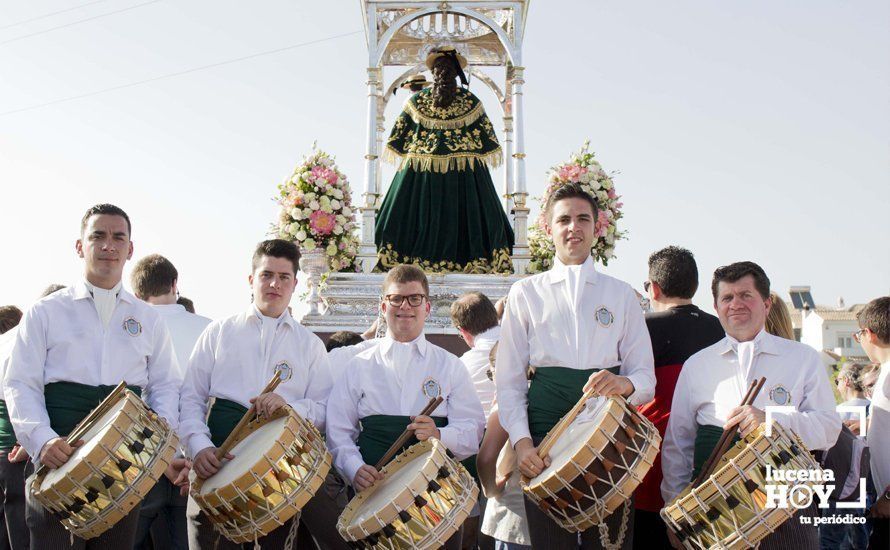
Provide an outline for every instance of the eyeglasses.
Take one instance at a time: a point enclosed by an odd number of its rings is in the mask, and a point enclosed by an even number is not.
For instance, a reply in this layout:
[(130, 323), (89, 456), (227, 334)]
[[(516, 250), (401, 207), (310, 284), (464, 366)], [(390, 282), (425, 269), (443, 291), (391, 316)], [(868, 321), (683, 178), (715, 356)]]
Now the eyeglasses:
[(856, 342), (859, 343), (861, 342), (861, 337), (870, 329), (864, 328), (861, 329), (853, 333), (853, 337)]
[(391, 294), (384, 297), (384, 298), (388, 303), (394, 307), (401, 307), (406, 299), (410, 307), (417, 307), (421, 305), (426, 297), (424, 294), (413, 294), (409, 295)]
[(651, 282), (649, 280), (645, 280), (643, 284), (642, 286), (643, 286), (645, 292), (649, 292), (650, 286), (651, 286)]

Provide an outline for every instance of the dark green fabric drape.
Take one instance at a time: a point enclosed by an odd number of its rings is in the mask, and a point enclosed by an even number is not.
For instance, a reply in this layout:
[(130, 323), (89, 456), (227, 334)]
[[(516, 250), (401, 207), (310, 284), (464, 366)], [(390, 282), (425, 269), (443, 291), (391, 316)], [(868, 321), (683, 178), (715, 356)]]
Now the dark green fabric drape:
[[(698, 475), (711, 453), (716, 446), (723, 432), (721, 427), (709, 425), (698, 425), (694, 445), (694, 455), (693, 470), (690, 482)], [(733, 445), (741, 439), (736, 435), (733, 440)]]
[[(361, 419), (361, 430), (357, 443), (364, 462), (369, 465), (373, 466), (378, 462), (411, 422), (410, 416), (390, 415), (370, 415)], [(446, 417), (434, 416), (433, 419), (437, 427), (441, 428), (447, 426), (448, 422)], [(412, 435), (400, 451), (404, 450), (419, 441)]]
[[(50, 419), (51, 428), (61, 437), (68, 436), (81, 421), (94, 409), (114, 390), (116, 386), (108, 385), (94, 386), (65, 381), (47, 384), (44, 388), (44, 395), (47, 413)], [(134, 386), (127, 386), (128, 389), (141, 396), (141, 388)]]
[[(528, 393), (528, 422), (531, 435), (536, 438), (543, 438), (547, 433), (583, 396), (583, 388), (590, 376), (599, 369), (574, 369), (563, 367), (538, 367), (531, 381)], [(607, 370), (617, 375), (620, 367), (612, 367)]]

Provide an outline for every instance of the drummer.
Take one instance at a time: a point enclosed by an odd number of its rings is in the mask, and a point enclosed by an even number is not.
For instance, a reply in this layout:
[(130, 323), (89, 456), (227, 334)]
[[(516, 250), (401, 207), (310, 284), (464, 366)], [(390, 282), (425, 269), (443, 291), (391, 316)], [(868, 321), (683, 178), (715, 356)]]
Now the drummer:
[[(381, 306), (387, 325), (387, 333), (378, 343), (354, 356), (347, 368), (348, 375), (337, 380), (328, 403), (327, 441), (336, 467), (359, 493), (384, 478), (374, 466), (406, 428), (412, 429), (417, 440), (439, 439), (460, 461), (478, 452), (484, 425), (483, 411), (468, 372), (457, 357), (425, 339), (423, 329), (431, 310), (428, 281), (422, 269), (412, 265), (397, 265), (390, 270), (384, 279)], [(431, 398), (444, 397), (444, 402), (429, 416), (418, 415)], [(460, 543), (459, 532), (446, 543), (446, 549)]]
[[(554, 266), (550, 271), (518, 281), (511, 287), (502, 324), (495, 378), (501, 423), (508, 433), (522, 474), (532, 478), (540, 473), (551, 460), (538, 458), (536, 447), (547, 433), (574, 405), (588, 387), (605, 396), (622, 395), (634, 406), (652, 400), (655, 384), (652, 349), (639, 300), (630, 285), (596, 271), (591, 253), (595, 238), (596, 202), (579, 184), (568, 184), (554, 190), (544, 206), (548, 232), (557, 250)], [(578, 548), (578, 536), (563, 529), (527, 498), (526, 507), (532, 548)], [(600, 548), (600, 537), (597, 528), (581, 533), (582, 548)], [(606, 521), (613, 539), (618, 535), (621, 512), (621, 508)], [(528, 365), (536, 369), (530, 386), (526, 375)], [(625, 536), (624, 547), (631, 547), (633, 536)]]
[[(254, 252), (251, 273), (248, 277), (254, 302), (244, 312), (210, 324), (200, 336), (190, 359), (180, 398), (180, 437), (186, 452), (192, 457), (194, 473), (203, 480), (213, 475), (223, 466), (215, 453), (253, 403), (260, 415), (268, 416), (288, 404), (303, 418), (323, 431), (325, 419), (325, 401), (331, 389), (330, 369), (324, 345), (321, 340), (292, 317), (288, 307), (297, 282), (299, 251), (293, 243), (278, 238), (259, 243)], [(190, 497), (187, 509), (190, 548), (240, 548), (213, 530), (209, 520)], [(298, 520), (292, 520), (257, 541), (262, 547), (283, 548), (292, 528), (296, 529)], [(334, 527), (337, 510), (331, 510), (329, 522), (321, 521), (308, 524), (310, 531), (328, 530), (334, 542), (342, 542)], [(274, 392), (258, 395), (277, 372), (284, 379)], [(321, 490), (306, 507), (326, 497)]]
[[(667, 504), (689, 484), (711, 453), (723, 430), (737, 424), (743, 437), (765, 422), (764, 406), (793, 406), (795, 412), (775, 414), (775, 421), (797, 433), (809, 451), (827, 449), (833, 446), (840, 432), (841, 422), (835, 411), (835, 402), (826, 371), (816, 351), (806, 345), (769, 334), (763, 329), (770, 306), (770, 281), (761, 267), (752, 262), (745, 261), (718, 268), (714, 273), (712, 287), (715, 308), (726, 335), (723, 339), (691, 356), (684, 365), (677, 382), (661, 456), (664, 476), (661, 487), (662, 495)], [(760, 548), (819, 548), (818, 530), (811, 525), (801, 525), (797, 520), (784, 522), (775, 533), (762, 540)], [(739, 406), (750, 383), (763, 376), (767, 380), (753, 406)], [(679, 541), (669, 532), (673, 544), (679, 548)]]
[[(124, 289), (121, 282), (123, 266), (133, 253), (130, 219), (122, 209), (109, 204), (99, 204), (89, 209), (82, 218), (80, 238), (76, 241), (75, 250), (84, 262), (84, 279), (37, 302), (26, 313), (20, 326), (8, 368), (4, 393), (18, 441), (35, 461), (50, 468), (58, 468), (67, 462), (80, 442), (69, 445), (64, 438), (124, 379), (136, 393), (144, 393), (149, 406), (175, 428), (178, 417), (178, 391), (181, 380), (168, 330), (157, 312)], [(69, 534), (57, 518), (28, 495), (26, 514), (32, 549), (87, 548), (132, 548), (139, 514), (138, 507), (99, 537), (84, 541)]]

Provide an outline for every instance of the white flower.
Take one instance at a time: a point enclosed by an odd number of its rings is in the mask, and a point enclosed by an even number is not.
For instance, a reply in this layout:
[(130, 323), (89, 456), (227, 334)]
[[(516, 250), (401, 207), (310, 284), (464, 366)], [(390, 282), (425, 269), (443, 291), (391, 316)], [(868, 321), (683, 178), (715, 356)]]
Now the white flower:
[(309, 203), (309, 208), (314, 211), (314, 210), (318, 210), (320, 207), (319, 201), (313, 200)]
[(317, 197), (316, 193), (312, 192), (311, 192), (304, 194), (304, 201), (314, 201)]
[(344, 193), (339, 189), (334, 189), (331, 194), (336, 198), (342, 200), (344, 196)]
[(330, 201), (330, 203), (331, 207), (336, 210), (337, 208), (338, 210), (341, 206), (341, 203), (336, 199), (334, 199)]
[(303, 209), (303, 218), (308, 219), (310, 216), (312, 212), (312, 210), (308, 207)]
[(306, 240), (307, 236), (306, 232), (305, 231), (301, 229), (301, 230), (297, 231), (295, 235), (295, 237), (298, 241), (302, 241)]
[(329, 202), (321, 205), (320, 209), (324, 212), (330, 214), (333, 210)]
[(329, 256), (335, 256), (337, 253), (337, 249), (336, 244), (330, 243), (326, 249), (326, 254)]
[(352, 209), (344, 206), (344, 207), (342, 210), (342, 214), (345, 216), (350, 216), (352, 213)]
[(338, 214), (335, 219), (338, 224), (342, 224), (346, 223), (347, 220), (345, 216)]
[(319, 202), (322, 206), (331, 204), (331, 201), (329, 197), (325, 195), (321, 195), (323, 196), (319, 197)]
[(341, 225), (336, 225), (333, 230), (333, 233), (337, 235), (341, 235), (343, 233), (343, 229)]
[(288, 232), (292, 235), (296, 233), (299, 229), (299, 225), (296, 223), (291, 223), (288, 228)]
[(289, 215), (293, 218), (299, 220), (301, 215), (301, 211), (299, 208), (295, 207), (290, 210)]
[(291, 179), (290, 181), (295, 184), (298, 184), (300, 179), (300, 176), (298, 175), (294, 175)]
[(314, 239), (310, 238), (303, 241), (302, 246), (305, 250), (310, 251), (315, 249), (316, 247), (316, 243)]

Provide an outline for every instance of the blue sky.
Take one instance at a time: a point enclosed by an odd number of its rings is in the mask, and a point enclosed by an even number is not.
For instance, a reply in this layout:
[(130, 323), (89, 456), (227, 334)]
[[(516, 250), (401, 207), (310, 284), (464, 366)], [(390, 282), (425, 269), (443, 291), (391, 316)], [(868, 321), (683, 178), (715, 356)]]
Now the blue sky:
[[(617, 244), (618, 257), (604, 271), (641, 287), (649, 253), (670, 243), (689, 247), (697, 256), (703, 283), (695, 301), (709, 306), (709, 276), (716, 266), (747, 258), (762, 264), (780, 292), (792, 285), (811, 284), (818, 303), (861, 302), (890, 292), (890, 184), (890, 4), (884, 1), (570, 2), (540, 0), (531, 4), (524, 47), (527, 173), (531, 195), (542, 193), (548, 167), (562, 161), (588, 137), (604, 168), (620, 172), (614, 183), (624, 199), (629, 240)], [(361, 193), (365, 132), (365, 39), (362, 30), (359, 2), (107, 0), (95, 2), (0, 2), (0, 243), (5, 254), (0, 303), (26, 306), (49, 281), (73, 282), (82, 270), (73, 248), (82, 211), (95, 202), (115, 202), (133, 217), (136, 258), (154, 251), (168, 256), (181, 271), (181, 288), (205, 315), (218, 318), (247, 306), (250, 252), (275, 219), (274, 190), (315, 141), (335, 156), (357, 194)], [(200, 70), (191, 69), (339, 35), (346, 36)], [(477, 81), (474, 86), (500, 131), (494, 99)], [(405, 97), (399, 95), (388, 108), (388, 125)], [(16, 23), (75, 6), (72, 10), (21, 24)], [(33, 107), (82, 94), (80, 99)]]

